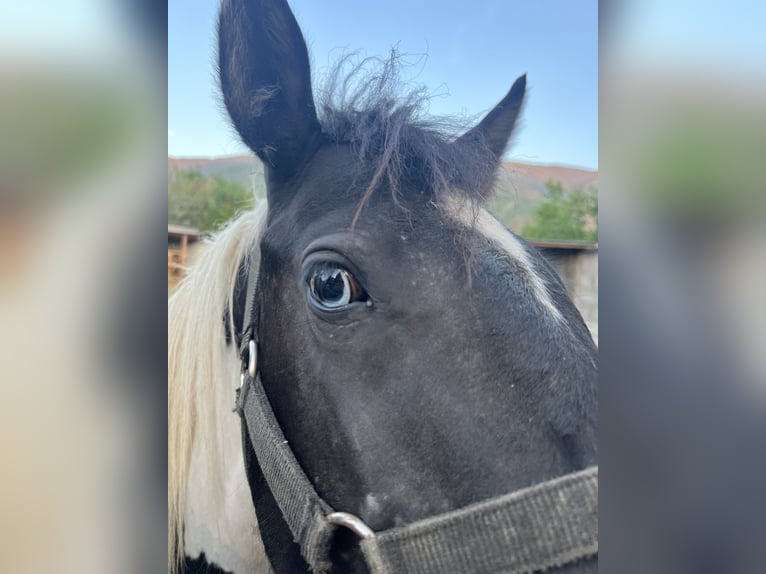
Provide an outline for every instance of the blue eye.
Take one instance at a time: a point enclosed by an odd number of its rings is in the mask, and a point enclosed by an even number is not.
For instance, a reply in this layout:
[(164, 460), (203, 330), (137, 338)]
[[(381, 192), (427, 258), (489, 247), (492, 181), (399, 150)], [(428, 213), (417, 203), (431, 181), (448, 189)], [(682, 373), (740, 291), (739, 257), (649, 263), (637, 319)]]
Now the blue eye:
[(354, 302), (367, 300), (367, 295), (358, 282), (350, 272), (344, 268), (332, 263), (324, 263), (315, 266), (310, 273), (308, 279), (310, 297), (317, 306), (326, 310), (337, 310)]

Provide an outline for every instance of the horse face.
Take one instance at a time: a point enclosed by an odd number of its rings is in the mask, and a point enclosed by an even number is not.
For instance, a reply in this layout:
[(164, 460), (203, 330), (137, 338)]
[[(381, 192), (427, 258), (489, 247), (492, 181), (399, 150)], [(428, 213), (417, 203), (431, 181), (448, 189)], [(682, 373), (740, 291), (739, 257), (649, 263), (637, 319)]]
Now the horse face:
[[(347, 149), (321, 149), (306, 169), (305, 177), (288, 208), (274, 211), (262, 241), (259, 286), (260, 375), (288, 440), (321, 495), (333, 506), (358, 514), (376, 529), (440, 512), (465, 500), (469, 492), (445, 492), (444, 477), (457, 475), (480, 462), (488, 476), (497, 474), (486, 466), (506, 467), (506, 460), (487, 455), (486, 433), (507, 434), (508, 428), (494, 428), (504, 415), (490, 394), (466, 392), (479, 380), (499, 382), (497, 365), (489, 358), (492, 353), (483, 335), (488, 326), (482, 321), (505, 310), (492, 303), (491, 287), (480, 287), (472, 278), (458, 234), (464, 232), (424, 198), (409, 200), (404, 207), (382, 198), (372, 201), (352, 229), (361, 187), (354, 200), (337, 193), (354, 185), (341, 175), (353, 157)], [(459, 483), (467, 491), (475, 492), (477, 484)], [(477, 415), (463, 419), (458, 413)]]
[[(391, 122), (364, 142), (374, 153), (359, 153), (359, 142), (336, 137), (316, 115), (305, 43), (286, 2), (224, 2), (219, 26), (221, 80), (224, 98), (236, 129), (265, 164), (269, 205), (268, 224), (261, 242), (257, 297), (260, 377), (287, 441), (320, 495), (336, 509), (357, 514), (375, 530), (406, 523), (588, 466), (595, 461), (595, 349), (585, 326), (554, 272), (531, 247), (507, 231), (480, 207), (516, 121), (524, 95), (523, 78), (485, 119), (455, 142), (439, 138), (405, 121), (395, 125), (399, 140), (391, 144)], [(347, 110), (348, 121), (374, 122), (382, 110)]]
[[(592, 363), (577, 359), (585, 346), (574, 344), (578, 318), (555, 275), (538, 259), (532, 269), (488, 236), (494, 231), (513, 237), (495, 223), (489, 231), (430, 201), (416, 186), (402, 191), (397, 205), (385, 189), (371, 201), (351, 228), (364, 185), (356, 187), (346, 169), (354, 155), (344, 147), (321, 148), (306, 166), (289, 205), (273, 211), (262, 241), (258, 296), (260, 344), (259, 366), (264, 386), (290, 444), (321, 495), (336, 508), (354, 512), (376, 530), (408, 522), (492, 496), (586, 465), (581, 446), (573, 450), (564, 437), (582, 432), (581, 421), (561, 420), (576, 399), (566, 396), (595, 371)], [(533, 280), (545, 282), (548, 301), (535, 299)]]

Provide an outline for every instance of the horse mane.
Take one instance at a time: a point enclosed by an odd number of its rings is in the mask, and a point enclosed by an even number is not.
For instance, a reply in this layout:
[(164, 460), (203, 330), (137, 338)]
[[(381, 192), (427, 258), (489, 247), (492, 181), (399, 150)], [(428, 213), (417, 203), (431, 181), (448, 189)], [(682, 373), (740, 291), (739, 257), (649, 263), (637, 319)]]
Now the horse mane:
[(330, 69), (318, 94), (317, 114), (324, 135), (336, 144), (349, 144), (358, 157), (357, 166), (372, 166), (372, 177), (361, 199), (357, 216), (379, 185), (387, 184), (396, 203), (401, 198), (401, 180), (409, 174), (417, 173), (431, 192), (435, 203), (439, 205), (457, 193), (477, 204), (485, 198), (487, 190), (493, 186), (497, 160), (482, 141), (458, 142), (459, 137), (474, 123), (472, 118), (460, 118), (456, 116), (429, 116), (427, 110), (431, 97), (424, 86), (408, 86), (401, 80), (402, 58), (394, 48), (387, 59), (369, 57), (355, 63), (353, 55), (343, 57)]
[[(265, 226), (267, 209), (265, 200), (254, 210), (243, 214), (229, 224), (210, 241), (210, 245), (168, 301), (168, 571), (175, 572), (184, 553), (184, 518), (187, 507), (187, 489), (192, 461), (193, 446), (203, 448), (212, 496), (222, 496), (225, 468), (221, 461), (220, 445), (222, 417), (231, 412), (236, 384), (236, 375), (231, 381), (219, 380), (227, 365), (238, 367), (237, 352), (234, 345), (227, 346), (223, 311), (229, 309), (227, 319), (231, 333), (235, 332), (232, 297), (242, 261), (248, 267), (259, 264), (259, 251), (254, 249)], [(225, 501), (215, 500), (211, 503), (223, 505)], [(204, 444), (194, 444), (204, 438)]]

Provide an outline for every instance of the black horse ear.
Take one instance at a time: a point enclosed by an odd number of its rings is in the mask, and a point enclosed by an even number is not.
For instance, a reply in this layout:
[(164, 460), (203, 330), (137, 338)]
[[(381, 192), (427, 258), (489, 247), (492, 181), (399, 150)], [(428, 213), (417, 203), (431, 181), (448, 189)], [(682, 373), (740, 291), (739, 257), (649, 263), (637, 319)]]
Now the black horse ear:
[(526, 84), (526, 75), (522, 75), (515, 81), (507, 95), (478, 124), (458, 139), (461, 144), (480, 144), (485, 146), (493, 155), (495, 159), (499, 161), (505, 151), (520, 113), (524, 99)]
[(270, 178), (286, 179), (293, 175), (317, 149), (321, 136), (321, 130), (317, 117), (312, 93), (309, 60), (305, 41), (293, 14), (285, 0), (223, 0), (219, 16), (218, 29), (219, 49), (218, 53), (220, 81), (224, 102), (235, 127), (242, 139), (265, 164)]
[(510, 90), (502, 100), (475, 126), (456, 140), (455, 144), (461, 146), (469, 146), (490, 154), (489, 161), (492, 165), (492, 176), (489, 181), (480, 183), (480, 195), (485, 198), (490, 193), (495, 171), (508, 145), (522, 108), (524, 100), (526, 85), (526, 75), (522, 75), (513, 84)]

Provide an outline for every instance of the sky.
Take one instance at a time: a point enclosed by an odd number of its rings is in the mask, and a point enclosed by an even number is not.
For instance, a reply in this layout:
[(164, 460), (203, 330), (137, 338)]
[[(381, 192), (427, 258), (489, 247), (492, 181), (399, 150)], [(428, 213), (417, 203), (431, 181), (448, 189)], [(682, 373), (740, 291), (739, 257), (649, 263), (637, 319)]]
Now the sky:
[[(425, 85), (433, 96), (428, 112), (435, 115), (457, 114), (478, 119), (500, 101), (518, 76), (527, 73), (527, 102), (508, 160), (598, 169), (598, 13), (596, 1), (547, 0), (525, 1), (489, 0), (454, 2), (423, 0), (290, 0), (291, 5), (307, 41), (315, 75), (323, 72), (342, 55), (357, 51), (362, 56), (386, 56), (394, 45), (411, 65), (402, 74), (411, 83)], [(169, 0), (168, 7), (168, 154), (175, 156), (217, 156), (247, 153), (228, 122), (218, 92), (215, 74), (215, 22), (218, 3), (214, 0)]]
[(721, 71), (746, 72), (755, 78), (763, 76), (766, 35), (763, 31), (766, 20), (766, 4), (761, 0), (734, 0), (727, 2), (700, 2), (696, 0), (623, 0), (619, 3), (620, 9), (610, 30), (609, 55), (652, 67), (702, 69), (711, 74)]

